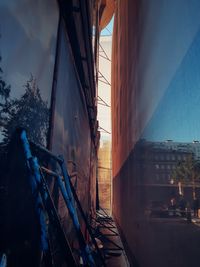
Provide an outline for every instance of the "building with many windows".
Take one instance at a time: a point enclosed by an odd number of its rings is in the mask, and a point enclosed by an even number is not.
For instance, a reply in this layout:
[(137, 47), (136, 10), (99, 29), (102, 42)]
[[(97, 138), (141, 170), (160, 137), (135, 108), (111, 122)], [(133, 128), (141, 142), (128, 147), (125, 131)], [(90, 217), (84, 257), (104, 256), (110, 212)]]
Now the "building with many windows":
[[(144, 192), (141, 191), (142, 198), (141, 203), (143, 203), (144, 208), (149, 205), (153, 201), (161, 201), (165, 203), (165, 204), (169, 204), (172, 197), (178, 198), (182, 192), (178, 185), (178, 182), (174, 180), (174, 175), (175, 171), (180, 164), (191, 158), (194, 160), (199, 160), (199, 152), (200, 144), (197, 142), (188, 143), (174, 142), (170, 140), (163, 142), (150, 142), (142, 139), (136, 144), (135, 157), (136, 166), (135, 168), (137, 175), (139, 178), (137, 183), (141, 190), (144, 190)], [(188, 200), (192, 201), (192, 182), (188, 182), (185, 186), (184, 193)], [(199, 198), (199, 184), (196, 185), (196, 191)]]
[(189, 156), (196, 160), (199, 160), (200, 144), (199, 142), (186, 143), (176, 142), (169, 140), (165, 142), (153, 142), (143, 141), (139, 142), (143, 148), (144, 152), (142, 156), (144, 163), (144, 167), (150, 175), (145, 179), (145, 183), (155, 184), (159, 183), (164, 184), (173, 184), (173, 180), (172, 175), (173, 171), (177, 168), (177, 166), (180, 162), (184, 162)]

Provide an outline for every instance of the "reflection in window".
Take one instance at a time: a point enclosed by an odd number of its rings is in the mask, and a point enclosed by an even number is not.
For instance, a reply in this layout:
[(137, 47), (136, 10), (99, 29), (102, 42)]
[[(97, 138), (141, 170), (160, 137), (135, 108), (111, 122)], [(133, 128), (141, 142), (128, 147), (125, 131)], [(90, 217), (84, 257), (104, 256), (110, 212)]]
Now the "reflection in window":
[(3, 144), (8, 144), (10, 137), (17, 127), (22, 127), (26, 129), (29, 133), (29, 138), (34, 141), (38, 143), (45, 144), (48, 131), (49, 113), (49, 109), (46, 101), (42, 101), (40, 89), (37, 87), (36, 80), (31, 76), (30, 79), (24, 86), (25, 92), (20, 98), (12, 99), (9, 98), (8, 102), (3, 107), (7, 106), (8, 108), (2, 112), (4, 116), (1, 117), (3, 124), (2, 130), (3, 140)]
[(155, 167), (157, 169), (159, 169), (159, 164), (156, 164)]
[(0, 95), (1, 106), (0, 115), (1, 124), (0, 135), (0, 142), (7, 142), (14, 129), (20, 126), (26, 128), (31, 139), (46, 146), (48, 127), (51, 92), (53, 77), (57, 33), (58, 17), (58, 8), (55, 0), (33, 1), (29, 0), (25, 1), (21, 0), (15, 1), (10, 1), (2, 0), (0, 3), (0, 16), (2, 21), (0, 31), (0, 53), (1, 57), (0, 66), (1, 70), (0, 77), (1, 88)]

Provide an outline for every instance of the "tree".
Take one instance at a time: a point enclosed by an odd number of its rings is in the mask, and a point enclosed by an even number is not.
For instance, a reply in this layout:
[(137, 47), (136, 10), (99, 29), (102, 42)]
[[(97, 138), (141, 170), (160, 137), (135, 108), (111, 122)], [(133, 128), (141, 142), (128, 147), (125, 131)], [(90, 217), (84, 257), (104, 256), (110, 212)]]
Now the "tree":
[[(10, 98), (10, 94), (11, 86), (6, 84), (6, 83), (3, 79), (3, 71), (1, 67), (0, 68), (0, 129), (4, 126), (7, 115), (9, 110)], [(0, 55), (0, 63), (2, 59)]]
[(47, 102), (43, 101), (38, 87), (35, 80), (31, 74), (30, 80), (28, 80), (24, 86), (25, 90), (24, 94), (22, 95), (20, 99), (9, 99), (9, 110), (7, 110), (6, 117), (4, 121), (3, 129), (2, 133), (4, 137), (3, 142), (6, 145), (9, 141), (11, 136), (17, 127), (21, 127), (26, 129), (28, 133), (29, 138), (33, 141), (42, 145), (46, 145), (46, 138), (48, 130), (49, 122), (49, 110)]
[(195, 191), (196, 185), (199, 181), (200, 183), (200, 162), (194, 159), (193, 155), (189, 155), (186, 159), (185, 161), (179, 162), (175, 170), (173, 171), (172, 176), (173, 180), (178, 183), (181, 189), (180, 191), (182, 191), (182, 189), (181, 187), (185, 185), (190, 185), (192, 184), (193, 193), (193, 197), (195, 197)]
[[(3, 135), (3, 140), (0, 145), (2, 147), (8, 144), (11, 136), (17, 127), (21, 127), (26, 129), (28, 133), (30, 139), (35, 142), (46, 145), (46, 138), (48, 130), (49, 122), (49, 111), (48, 104), (42, 98), (38, 87), (36, 81), (32, 75), (31, 76), (24, 86), (25, 90), (24, 94), (18, 99), (11, 98), (11, 86), (7, 84), (3, 78), (3, 71), (0, 66), (0, 124), (1, 140)], [(2, 60), (1, 55), (0, 57), (0, 63)]]

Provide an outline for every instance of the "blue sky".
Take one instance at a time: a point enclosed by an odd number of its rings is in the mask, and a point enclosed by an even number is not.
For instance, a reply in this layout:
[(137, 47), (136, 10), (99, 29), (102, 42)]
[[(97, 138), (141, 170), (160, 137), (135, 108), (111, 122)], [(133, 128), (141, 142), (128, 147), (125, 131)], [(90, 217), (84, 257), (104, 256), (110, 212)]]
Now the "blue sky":
[(113, 30), (114, 16), (113, 16), (110, 22), (107, 26), (107, 27), (102, 30), (101, 35), (112, 35)]
[(199, 30), (175, 74), (159, 103), (151, 119), (144, 130), (143, 137), (152, 141), (162, 141), (167, 139), (171, 139), (175, 141), (183, 141), (181, 142), (196, 140), (200, 140), (200, 48), (200, 30)]

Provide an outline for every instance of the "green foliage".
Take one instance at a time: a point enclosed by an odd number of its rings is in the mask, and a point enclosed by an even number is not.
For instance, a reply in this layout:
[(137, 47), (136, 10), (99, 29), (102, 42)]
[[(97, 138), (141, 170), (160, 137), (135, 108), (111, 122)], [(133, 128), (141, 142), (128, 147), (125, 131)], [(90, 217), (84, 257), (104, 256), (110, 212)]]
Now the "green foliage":
[(179, 182), (181, 182), (183, 184), (194, 184), (198, 182), (200, 182), (200, 162), (194, 159), (192, 155), (189, 155), (186, 159), (185, 161), (182, 161), (178, 163), (176, 169), (173, 171), (172, 176), (173, 180), (178, 183)]
[[(7, 114), (9, 110), (10, 104), (10, 92), (11, 88), (9, 84), (8, 86), (5, 81), (3, 79), (3, 72), (1, 68), (0, 69), (0, 129), (5, 125), (6, 117), (7, 119)], [(1, 56), (0, 58), (0, 63), (1, 61)]]
[(48, 107), (47, 102), (43, 101), (41, 97), (40, 91), (35, 80), (32, 75), (30, 79), (24, 86), (25, 90), (24, 94), (18, 99), (9, 99), (9, 110), (7, 110), (6, 118), (4, 121), (3, 131), (2, 132), (4, 137), (3, 141), (6, 145), (8, 143), (11, 136), (17, 127), (21, 127), (26, 129), (28, 133), (29, 138), (33, 141), (44, 145), (46, 141), (47, 131), (48, 133), (49, 117), (49, 111)]
[[(0, 66), (0, 124), (1, 138), (3, 135), (3, 140), (0, 145), (2, 146), (7, 145), (12, 135), (16, 128), (21, 127), (25, 129), (28, 133), (29, 138), (33, 141), (41, 144), (46, 146), (46, 138), (48, 130), (49, 122), (49, 110), (47, 102), (43, 101), (41, 96), (40, 91), (36, 83), (36, 78), (35, 80), (31, 74), (31, 76), (24, 86), (24, 94), (20, 98), (16, 99), (11, 98), (10, 94), (11, 92), (11, 86), (6, 83), (3, 78), (3, 71)], [(2, 60), (0, 56), (0, 62)]]

